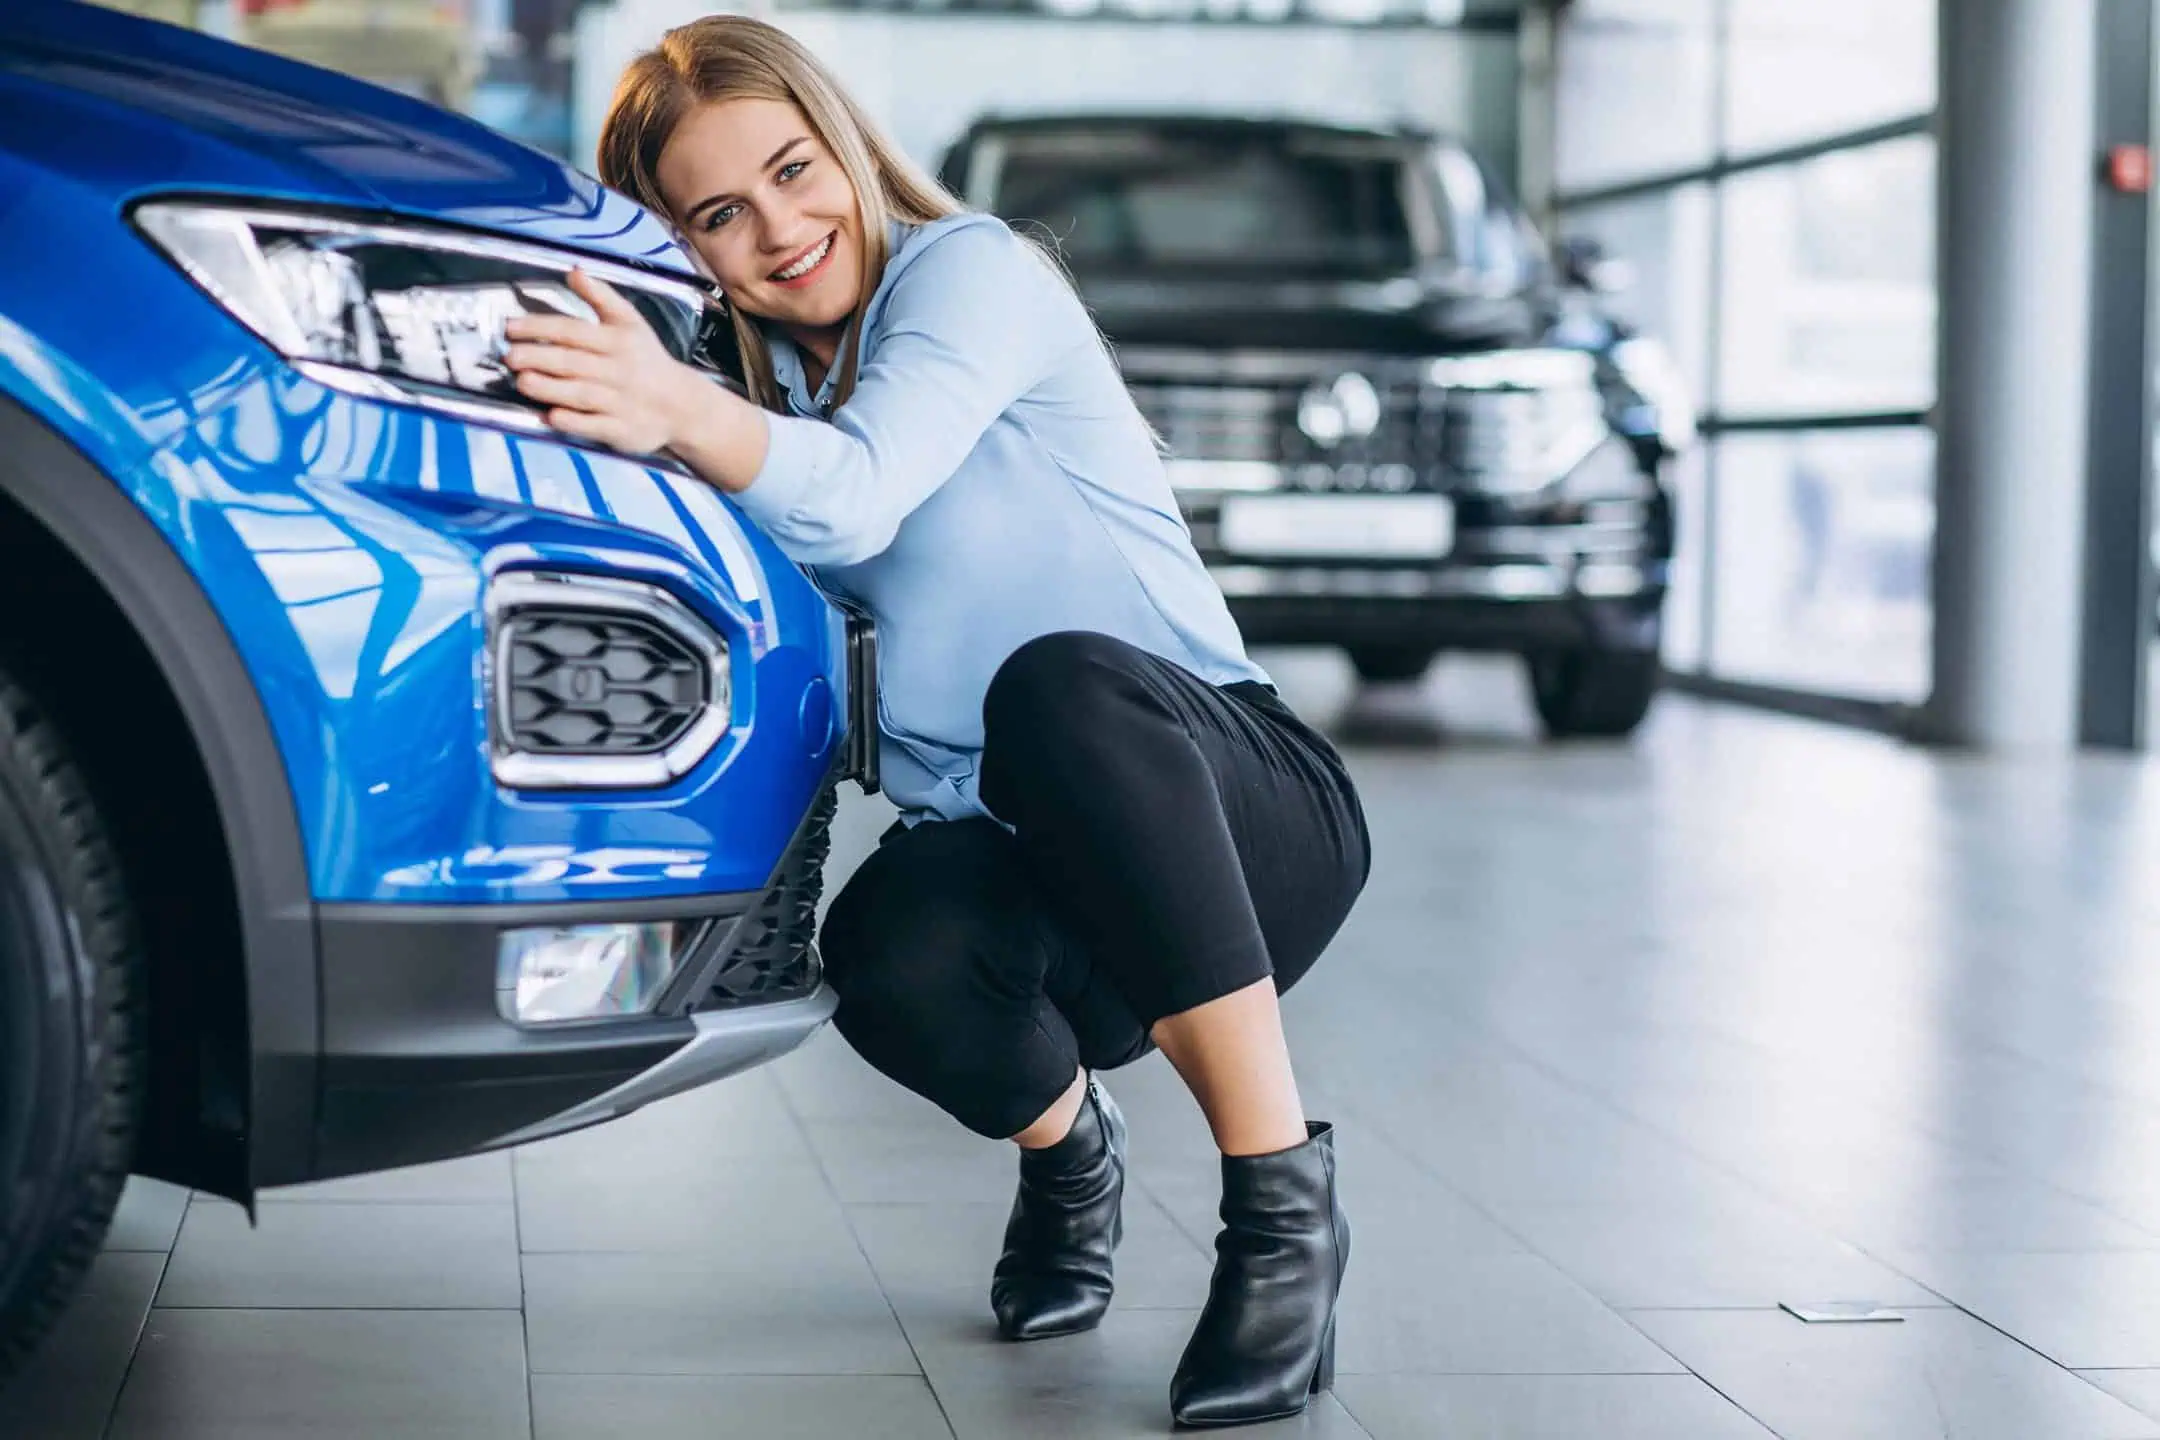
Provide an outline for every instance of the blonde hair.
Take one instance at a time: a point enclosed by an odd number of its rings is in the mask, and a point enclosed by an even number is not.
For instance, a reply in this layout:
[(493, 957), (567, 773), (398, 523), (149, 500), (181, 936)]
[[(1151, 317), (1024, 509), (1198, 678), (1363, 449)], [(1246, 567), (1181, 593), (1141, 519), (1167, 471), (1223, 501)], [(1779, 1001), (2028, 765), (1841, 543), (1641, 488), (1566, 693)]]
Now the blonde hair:
[[(906, 158), (807, 48), (773, 25), (743, 16), (717, 14), (674, 29), (624, 70), (602, 125), (597, 156), (601, 180), (661, 215), (670, 215), (657, 183), (658, 158), (682, 120), (697, 105), (748, 98), (793, 103), (837, 162), (853, 188), (860, 211), (863, 250), (860, 297), (850, 322), (836, 384), (836, 402), (851, 396), (858, 375), (864, 314), (890, 258), (890, 222), (927, 223), (961, 212), (960, 202)], [(735, 305), (728, 306), (751, 398), (769, 409), (784, 409), (767, 338), (754, 318)]]

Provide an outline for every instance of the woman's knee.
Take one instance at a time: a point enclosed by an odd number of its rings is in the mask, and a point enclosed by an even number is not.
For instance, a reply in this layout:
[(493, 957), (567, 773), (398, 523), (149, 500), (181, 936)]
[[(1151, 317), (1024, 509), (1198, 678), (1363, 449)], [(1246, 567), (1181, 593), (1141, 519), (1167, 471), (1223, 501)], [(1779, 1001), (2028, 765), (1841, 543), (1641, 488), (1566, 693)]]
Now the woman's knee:
[(1115, 755), (1134, 725), (1172, 719), (1144, 673), (1152, 658), (1125, 642), (1095, 632), (1069, 631), (1040, 636), (1019, 647), (997, 670), (984, 697), (984, 783), (997, 789), (1025, 773), (1071, 773), (1096, 748)]

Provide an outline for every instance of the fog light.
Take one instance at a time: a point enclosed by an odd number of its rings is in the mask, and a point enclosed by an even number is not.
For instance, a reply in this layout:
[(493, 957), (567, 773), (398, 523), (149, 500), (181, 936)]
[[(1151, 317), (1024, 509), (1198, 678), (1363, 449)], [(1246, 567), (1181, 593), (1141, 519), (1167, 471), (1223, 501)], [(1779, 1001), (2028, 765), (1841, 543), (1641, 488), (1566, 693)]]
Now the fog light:
[(517, 929), (501, 935), (498, 953), (498, 1002), (504, 1017), (521, 1024), (547, 1024), (631, 1016), (648, 1012), (672, 976), (694, 928), (680, 921), (642, 924), (605, 924)]

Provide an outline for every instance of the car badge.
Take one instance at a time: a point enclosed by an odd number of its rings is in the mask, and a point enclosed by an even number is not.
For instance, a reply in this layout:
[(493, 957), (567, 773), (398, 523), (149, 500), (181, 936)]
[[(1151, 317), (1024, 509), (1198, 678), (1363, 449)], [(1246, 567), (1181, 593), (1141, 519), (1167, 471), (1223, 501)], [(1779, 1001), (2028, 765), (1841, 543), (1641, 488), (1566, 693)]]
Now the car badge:
[(1311, 442), (1324, 449), (1332, 449), (1346, 440), (1361, 440), (1370, 437), (1378, 428), (1382, 414), (1381, 398), (1372, 383), (1363, 375), (1353, 371), (1343, 373), (1328, 384), (1315, 384), (1300, 397), (1297, 413), (1298, 428)]

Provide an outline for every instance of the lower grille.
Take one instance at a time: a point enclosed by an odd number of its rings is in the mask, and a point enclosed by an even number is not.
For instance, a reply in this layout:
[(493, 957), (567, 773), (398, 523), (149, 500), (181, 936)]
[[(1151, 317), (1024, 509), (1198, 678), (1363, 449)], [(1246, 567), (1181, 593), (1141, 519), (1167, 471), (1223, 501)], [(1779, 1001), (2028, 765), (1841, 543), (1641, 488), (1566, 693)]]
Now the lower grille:
[(534, 754), (589, 755), (640, 755), (663, 751), (692, 726), (707, 704), (708, 677), (702, 660), (683, 640), (641, 617), (537, 609), (517, 612), (503, 623), (508, 666), (504, 682), (511, 706), (504, 725), (515, 747)]
[(694, 1008), (711, 1009), (790, 998), (816, 990), (822, 975), (814, 944), (825, 862), (829, 853), (831, 824), (837, 809), (837, 789), (825, 789), (779, 866), (775, 883), (756, 908), (739, 923), (730, 939), (728, 952), (704, 999)]

